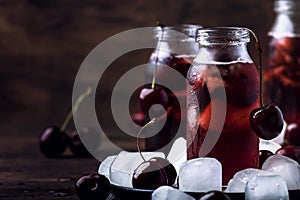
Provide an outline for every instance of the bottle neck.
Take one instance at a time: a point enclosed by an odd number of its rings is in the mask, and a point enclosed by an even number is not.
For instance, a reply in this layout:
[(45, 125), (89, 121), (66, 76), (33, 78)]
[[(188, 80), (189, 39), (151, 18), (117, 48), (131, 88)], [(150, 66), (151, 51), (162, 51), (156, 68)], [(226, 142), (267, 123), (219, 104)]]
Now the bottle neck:
[(275, 21), (271, 30), (269, 33), (269, 35), (275, 37), (279, 37), (279, 38), (284, 36), (293, 37), (300, 37), (300, 11), (299, 9), (299, 14), (283, 12), (278, 12), (277, 15), (275, 19)]
[(157, 27), (155, 31), (155, 37), (157, 41), (157, 45), (154, 54), (159, 54), (158, 58), (159, 57), (166, 57), (163, 55), (168, 55), (172, 54), (179, 55), (196, 55), (198, 51), (200, 45), (195, 42), (195, 38), (196, 30), (202, 27), (198, 25), (190, 25), (184, 24), (179, 26), (175, 26)]
[(218, 44), (217, 46), (216, 44), (212, 45), (200, 45), (200, 48), (199, 53), (195, 60), (197, 62), (200, 64), (224, 64), (240, 62), (243, 63), (253, 63), (253, 62), (248, 52), (247, 47), (247, 43), (245, 42), (241, 42), (234, 45)]
[(300, 37), (300, 1), (298, 0), (276, 0), (274, 6), (274, 10), (277, 14), (275, 21), (271, 30), (269, 33), (270, 36), (277, 37), (289, 36), (290, 37)]
[(235, 27), (216, 27), (203, 29), (197, 31), (197, 36), (196, 40), (200, 43), (200, 50), (198, 55), (196, 59), (199, 62), (203, 62), (203, 64), (223, 63), (238, 62), (252, 62), (247, 49), (247, 44), (250, 40), (249, 31), (243, 28)]
[(194, 41), (196, 40), (190, 39), (188, 40), (183, 41), (177, 40), (169, 40), (159, 41), (157, 44), (157, 46), (154, 52), (154, 54), (159, 54), (159, 57), (164, 57), (172, 54), (173, 55), (194, 55), (194, 56), (198, 53), (199, 49), (199, 44)]

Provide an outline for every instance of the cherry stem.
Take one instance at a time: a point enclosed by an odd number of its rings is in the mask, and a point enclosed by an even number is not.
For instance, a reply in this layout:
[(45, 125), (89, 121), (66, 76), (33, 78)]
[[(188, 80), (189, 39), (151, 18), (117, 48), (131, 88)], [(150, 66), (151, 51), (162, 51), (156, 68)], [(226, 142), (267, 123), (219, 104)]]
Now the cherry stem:
[(162, 30), (161, 36), (160, 37), (158, 41), (157, 50), (157, 54), (155, 62), (155, 65), (153, 75), (152, 81), (151, 88), (154, 89), (156, 80), (157, 66), (158, 61), (159, 57), (159, 53), (161, 44), (162, 39), (163, 41), (164, 33), (164, 29), (165, 25), (164, 25), (159, 22), (157, 22), (157, 26), (160, 26)]
[(167, 111), (163, 113), (160, 117), (156, 118), (153, 118), (146, 124), (140, 129), (137, 135), (137, 139), (136, 141), (137, 145), (137, 149), (140, 155), (144, 161), (146, 161), (145, 157), (142, 154), (142, 150), (141, 152), (140, 146), (139, 139), (142, 132), (145, 128), (156, 122), (156, 121), (164, 118), (167, 117), (168, 113), (170, 113), (170, 112), (172, 108), (173, 107), (168, 107)]
[(141, 150), (140, 151), (139, 139), (142, 132), (145, 128), (152, 124), (156, 121), (156, 118), (154, 118), (152, 119), (140, 129), (137, 135), (137, 142), (136, 140), (137, 144), (137, 149), (140, 155), (145, 162), (146, 160), (144, 156), (143, 157)]
[(259, 88), (260, 92), (260, 106), (261, 108), (264, 107), (263, 100), (263, 80), (262, 63), (262, 55), (263, 51), (261, 47), (257, 36), (256, 35), (251, 29), (247, 28), (242, 28), (248, 31), (252, 34), (255, 39), (255, 47), (258, 51), (259, 61), (259, 67), (258, 65), (259, 72), (260, 84)]
[(65, 120), (60, 129), (61, 132), (64, 132), (69, 124), (72, 118), (73, 118), (73, 113), (74, 115), (77, 111), (79, 107), (79, 106), (84, 99), (91, 94), (92, 90), (91, 86), (90, 88), (89, 86), (86, 91), (79, 96), (70, 112), (68, 114), (66, 118), (65, 119)]

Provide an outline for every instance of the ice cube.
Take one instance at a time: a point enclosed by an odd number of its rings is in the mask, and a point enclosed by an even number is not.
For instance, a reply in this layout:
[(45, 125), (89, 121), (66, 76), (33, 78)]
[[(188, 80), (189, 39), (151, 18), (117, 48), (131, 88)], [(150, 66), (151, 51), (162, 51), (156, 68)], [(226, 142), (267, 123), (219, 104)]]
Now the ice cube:
[(282, 155), (274, 155), (270, 157), (263, 163), (262, 169), (273, 173), (281, 176), (285, 181), (289, 190), (300, 189), (300, 165), (295, 161), (294, 160)]
[(110, 173), (109, 175), (110, 169), (110, 168), (113, 162), (117, 155), (112, 155), (114, 156), (109, 156), (103, 161), (101, 163), (99, 167), (98, 172), (99, 174), (103, 175), (109, 179), (110, 179)]
[(198, 158), (186, 161), (181, 166), (179, 172), (179, 189), (183, 191), (192, 192), (206, 192), (212, 190), (217, 190), (221, 191), (222, 187), (222, 167), (220, 162), (214, 158), (205, 157), (203, 158)]
[(152, 200), (195, 200), (194, 198), (187, 194), (179, 190), (169, 186), (162, 186), (158, 188), (152, 193)]
[(266, 150), (270, 151), (275, 154), (277, 150), (281, 148), (281, 147), (282, 146), (277, 143), (269, 140), (265, 140), (261, 139), (259, 141), (259, 150)]
[(167, 157), (167, 161), (168, 159), (170, 163), (172, 163), (176, 170), (177, 174), (179, 173), (179, 169), (181, 164), (186, 161), (187, 161), (187, 155), (186, 151), (187, 147), (187, 142), (184, 138), (180, 137), (178, 138), (177, 138), (173, 144), (169, 153)]
[(245, 190), (246, 183), (250, 180), (249, 179), (257, 175), (273, 175), (271, 174), (273, 173), (262, 170), (253, 168), (247, 168), (236, 173), (233, 177), (229, 182), (227, 187), (225, 191), (228, 192), (244, 192)]
[[(117, 156), (113, 162), (110, 169), (110, 179), (112, 184), (118, 185), (126, 187), (132, 187), (132, 178), (134, 170), (144, 161), (141, 156), (139, 152), (133, 152), (121, 151)], [(160, 152), (142, 152), (142, 154), (146, 160), (148, 160), (153, 157), (158, 157), (165, 158), (165, 157), (164, 153)]]
[(287, 186), (285, 182), (281, 176), (277, 175), (258, 175), (253, 177), (247, 182), (245, 192), (245, 199), (248, 200), (289, 200), (289, 196)]

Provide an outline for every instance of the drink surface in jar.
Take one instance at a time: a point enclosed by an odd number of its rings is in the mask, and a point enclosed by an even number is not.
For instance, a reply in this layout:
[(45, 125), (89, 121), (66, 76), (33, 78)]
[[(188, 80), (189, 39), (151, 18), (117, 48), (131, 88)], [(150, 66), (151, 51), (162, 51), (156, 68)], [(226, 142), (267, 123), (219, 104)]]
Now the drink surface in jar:
[(224, 106), (224, 100), (219, 97), (218, 92), (224, 85), (226, 96), (226, 111), (224, 124), (218, 124), (224, 127), (217, 142), (213, 147), (211, 151), (205, 156), (217, 158), (222, 163), (223, 173), (223, 183), (225, 186), (236, 172), (246, 168), (258, 168), (259, 165), (258, 160), (258, 137), (254, 134), (250, 125), (249, 117), (251, 111), (259, 106), (259, 84), (258, 73), (256, 67), (253, 63), (230, 62), (226, 63), (212, 64), (206, 65), (200, 64), (196, 66), (192, 66), (189, 72), (187, 88), (188, 92), (187, 99), (187, 107), (188, 111), (187, 122), (187, 143), (188, 147), (187, 152), (188, 159), (198, 158), (200, 150), (209, 128), (211, 134), (218, 134), (214, 132), (214, 125), (210, 125), (212, 106)]
[(268, 56), (266, 65), (264, 73), (264, 99), (267, 104), (274, 104), (280, 107), (283, 112), (284, 118), (288, 123), (300, 122), (300, 56), (300, 37), (271, 37), (270, 39)]

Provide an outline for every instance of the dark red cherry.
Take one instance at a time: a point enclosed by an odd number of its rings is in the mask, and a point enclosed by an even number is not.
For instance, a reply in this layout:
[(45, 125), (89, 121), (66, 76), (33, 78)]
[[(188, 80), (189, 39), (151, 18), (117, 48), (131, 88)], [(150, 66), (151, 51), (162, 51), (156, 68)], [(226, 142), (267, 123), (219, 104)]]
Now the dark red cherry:
[(76, 183), (75, 187), (77, 196), (78, 196), (80, 200), (106, 200), (110, 192), (109, 186), (110, 184), (109, 180), (104, 176), (99, 174), (88, 174), (90, 175), (85, 175), (79, 178)]
[[(154, 88), (151, 87), (151, 85), (146, 85), (141, 91), (139, 95), (139, 100), (141, 111), (147, 115), (148, 115), (150, 107), (156, 104), (158, 104), (164, 107), (166, 110), (169, 104), (169, 99), (168, 95), (166, 91), (162, 86), (157, 85), (156, 84)], [(158, 110), (154, 110), (156, 115), (157, 112), (159, 116), (163, 114), (162, 110), (159, 108)]]
[(273, 105), (270, 105), (255, 109), (251, 112), (250, 117), (250, 123), (253, 130), (258, 136), (259, 137), (263, 139), (268, 140), (272, 139), (278, 136), (281, 132), (283, 128), (284, 122), (282, 113), (278, 107)]
[(177, 173), (175, 167), (166, 159), (159, 157), (154, 157), (150, 159), (150, 161), (154, 161), (158, 163), (159, 163), (159, 165), (163, 167), (163, 168), (167, 174), (168, 181), (168, 185), (171, 186), (174, 184), (177, 176)]
[(230, 198), (224, 193), (220, 191), (212, 191), (205, 193), (201, 198), (200, 196), (199, 200), (230, 200)]
[(75, 155), (73, 156), (80, 157), (90, 157), (91, 155), (82, 142), (79, 135), (78, 135), (77, 131), (74, 131), (70, 134), (69, 139), (69, 145), (71, 152)]
[(166, 185), (168, 185), (168, 181), (167, 174), (164, 168), (158, 162), (154, 161), (144, 161), (144, 162), (140, 164), (134, 172), (132, 179), (132, 184), (134, 188), (145, 189), (149, 189), (154, 190), (161, 186)]
[(300, 146), (300, 127), (298, 123), (291, 123), (293, 124), (289, 124), (286, 129), (285, 134), (285, 138), (288, 143), (288, 144), (298, 146)]
[(277, 150), (276, 153), (277, 154), (283, 155), (288, 157), (296, 161), (300, 164), (300, 148), (296, 146), (286, 146), (284, 147), (283, 147)]
[[(69, 145), (70, 149), (74, 155), (74, 156), (79, 157), (87, 157), (91, 156), (91, 155), (85, 146), (86, 145), (88, 145), (89, 149), (92, 150), (96, 149), (99, 146), (100, 142), (100, 136), (93, 128), (89, 128), (85, 127), (86, 128), (82, 128), (79, 130), (79, 134), (77, 131), (73, 131), (70, 135), (69, 133)], [(85, 141), (85, 144), (81, 141)]]
[(265, 150), (260, 150), (259, 153), (259, 161), (260, 169), (261, 169), (263, 164), (267, 159), (268, 158), (273, 155), (274, 155), (271, 151)]
[(39, 144), (41, 152), (47, 157), (52, 158), (58, 157), (62, 156), (63, 153), (67, 147), (68, 143), (68, 139), (65, 133), (60, 130), (61, 129), (56, 126), (49, 126), (51, 127), (47, 127), (41, 134), (39, 138)]

